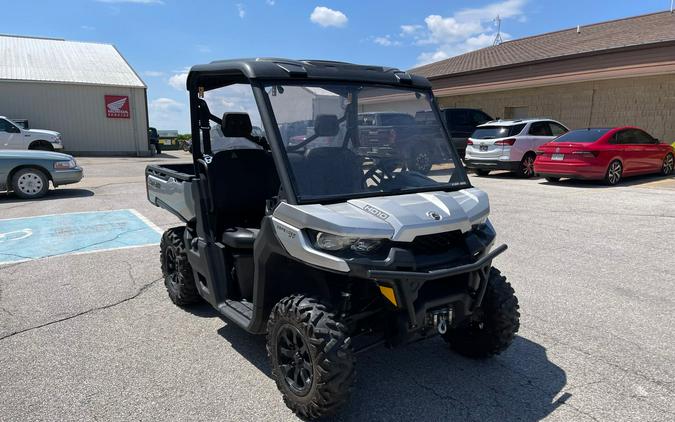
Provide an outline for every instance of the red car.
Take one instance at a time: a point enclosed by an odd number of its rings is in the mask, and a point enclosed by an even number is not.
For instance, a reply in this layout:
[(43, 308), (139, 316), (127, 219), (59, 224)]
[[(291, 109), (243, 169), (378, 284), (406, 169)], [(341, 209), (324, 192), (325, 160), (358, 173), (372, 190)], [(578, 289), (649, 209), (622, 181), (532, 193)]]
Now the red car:
[(670, 145), (661, 143), (644, 131), (635, 127), (618, 127), (616, 128), (595, 128), (572, 130), (539, 147), (534, 165), (534, 171), (550, 182), (557, 182), (561, 178), (589, 179), (604, 180), (607, 184), (616, 185), (625, 176), (654, 173), (660, 173), (666, 177), (674, 171), (674, 150)]

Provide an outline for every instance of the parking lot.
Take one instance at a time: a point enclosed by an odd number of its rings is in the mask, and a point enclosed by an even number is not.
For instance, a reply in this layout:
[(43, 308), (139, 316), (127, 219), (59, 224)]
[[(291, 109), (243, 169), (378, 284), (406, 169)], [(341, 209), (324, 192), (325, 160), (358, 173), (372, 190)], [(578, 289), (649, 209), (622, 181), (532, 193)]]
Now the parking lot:
[[(675, 178), (645, 177), (625, 180), (619, 187), (606, 187), (596, 183), (564, 182), (552, 185), (541, 179), (518, 179), (504, 172), (487, 177), (472, 177), (472, 182), (490, 195), (492, 220), (498, 232), (498, 240), (510, 246), (494, 263), (511, 281), (520, 300), (521, 330), (511, 349), (489, 361), (473, 361), (451, 353), (440, 338), (394, 350), (376, 349), (358, 357), (357, 384), (351, 402), (334, 420), (495, 420), (608, 420), (663, 421), (675, 419), (675, 335), (673, 331), (675, 281)], [(27, 256), (17, 250), (14, 258), (0, 261), (0, 420), (295, 420), (270, 377), (263, 338), (252, 336), (221, 318), (206, 305), (183, 311), (168, 300), (161, 278), (157, 232), (178, 224), (178, 219), (146, 201), (143, 169), (150, 162), (188, 160), (186, 153), (171, 152), (159, 158), (83, 158), (78, 161), (86, 169), (83, 182), (53, 191), (40, 201), (22, 201), (0, 192), (0, 219), (13, 219), (46, 215), (102, 211), (95, 220), (54, 220), (61, 233), (97, 232), (53, 252)], [(44, 238), (37, 245), (45, 250), (55, 245), (55, 238)], [(148, 238), (124, 239), (133, 230), (142, 231)]]

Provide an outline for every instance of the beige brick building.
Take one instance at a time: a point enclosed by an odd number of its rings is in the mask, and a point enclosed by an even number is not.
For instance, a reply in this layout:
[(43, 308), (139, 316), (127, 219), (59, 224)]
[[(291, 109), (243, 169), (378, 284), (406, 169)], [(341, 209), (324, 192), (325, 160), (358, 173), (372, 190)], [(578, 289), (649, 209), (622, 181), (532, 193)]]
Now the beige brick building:
[(505, 118), (546, 117), (558, 120), (573, 128), (624, 125), (634, 125), (644, 128), (654, 136), (670, 143), (675, 140), (675, 16), (669, 12), (658, 13), (596, 24), (507, 42), (411, 70), (430, 79), (441, 107), (465, 107), (481, 109), (493, 116)]

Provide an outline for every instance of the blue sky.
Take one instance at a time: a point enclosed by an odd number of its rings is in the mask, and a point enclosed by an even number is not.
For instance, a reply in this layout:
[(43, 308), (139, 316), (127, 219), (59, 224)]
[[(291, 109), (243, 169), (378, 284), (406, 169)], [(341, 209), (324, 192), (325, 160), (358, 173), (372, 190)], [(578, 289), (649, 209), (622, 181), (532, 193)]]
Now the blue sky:
[(265, 57), (314, 58), (393, 66), (406, 69), (421, 64), (490, 45), (495, 35), (494, 17), (498, 14), (502, 17), (502, 36), (506, 40), (613, 19), (669, 9), (670, 0), (591, 1), (587, 0), (487, 0), (466, 1), (398, 0), (376, 1), (243, 0), (223, 1), (135, 0), (80, 0), (66, 1), (0, 0), (4, 17), (0, 33), (64, 38), (70, 40), (101, 42), (114, 44), (131, 64), (148, 86), (150, 124), (161, 129), (188, 130), (187, 97), (184, 89), (185, 71), (192, 65), (218, 59), (244, 57)]

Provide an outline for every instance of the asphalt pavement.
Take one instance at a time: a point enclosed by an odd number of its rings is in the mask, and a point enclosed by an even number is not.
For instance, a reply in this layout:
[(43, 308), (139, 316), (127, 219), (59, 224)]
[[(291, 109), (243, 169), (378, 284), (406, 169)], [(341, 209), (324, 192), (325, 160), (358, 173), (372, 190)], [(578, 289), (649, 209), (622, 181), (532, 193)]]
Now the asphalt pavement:
[[(472, 177), (472, 182), (491, 196), (491, 219), (498, 232), (498, 241), (510, 246), (494, 263), (513, 285), (521, 303), (521, 330), (511, 349), (488, 361), (473, 361), (456, 355), (438, 338), (391, 351), (381, 347), (358, 357), (356, 389), (348, 406), (332, 420), (519, 421), (671, 421), (675, 419), (675, 246), (675, 178), (638, 178), (612, 188), (592, 183), (565, 182), (553, 185), (541, 179), (522, 180), (503, 173), (488, 177)], [(204, 305), (188, 310), (177, 308), (168, 300), (161, 279), (158, 245), (71, 254), (0, 265), (0, 421), (46, 420), (183, 420), (264, 421), (295, 420), (270, 378), (263, 337), (248, 335)], [(179, 223), (173, 215), (151, 205), (146, 199), (143, 172), (146, 163), (188, 159), (184, 153), (173, 152), (152, 158), (79, 158), (86, 175), (80, 184), (59, 188), (38, 201), (23, 201), (0, 192), (0, 219), (75, 212), (132, 209), (163, 230)]]

